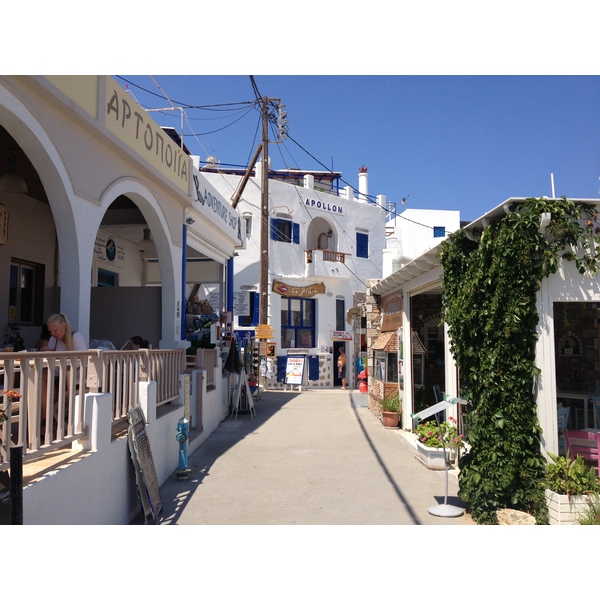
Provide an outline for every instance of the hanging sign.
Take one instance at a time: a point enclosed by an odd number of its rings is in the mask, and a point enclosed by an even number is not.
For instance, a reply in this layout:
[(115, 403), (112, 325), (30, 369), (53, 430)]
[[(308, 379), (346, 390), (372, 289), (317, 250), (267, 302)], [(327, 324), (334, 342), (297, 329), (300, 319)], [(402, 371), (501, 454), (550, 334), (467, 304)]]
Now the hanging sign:
[(317, 294), (324, 294), (326, 289), (324, 283), (316, 283), (309, 286), (301, 287), (287, 285), (280, 281), (275, 280), (273, 283), (272, 290), (281, 295), (289, 297), (301, 297), (310, 298)]
[(332, 340), (343, 341), (348, 341), (352, 340), (352, 333), (343, 331), (332, 331)]
[(274, 332), (272, 326), (267, 324), (268, 325), (259, 325), (255, 327), (255, 337), (259, 339), (270, 339), (274, 337)]

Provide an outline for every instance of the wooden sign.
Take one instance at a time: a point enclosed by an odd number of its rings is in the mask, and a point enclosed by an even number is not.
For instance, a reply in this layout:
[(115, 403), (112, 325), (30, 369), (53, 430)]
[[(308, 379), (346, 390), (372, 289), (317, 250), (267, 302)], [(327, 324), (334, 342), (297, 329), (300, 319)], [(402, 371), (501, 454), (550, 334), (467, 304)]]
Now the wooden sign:
[(129, 411), (128, 419), (129, 423), (128, 440), (130, 451), (134, 465), (140, 501), (144, 512), (145, 524), (147, 522), (150, 515), (154, 523), (158, 523), (158, 516), (162, 509), (159, 487), (149, 442), (146, 431), (146, 425), (143, 412), (140, 407), (135, 407)]
[(274, 334), (273, 329), (271, 325), (259, 325), (255, 327), (255, 334), (256, 338), (261, 339), (269, 339), (273, 338)]
[(302, 287), (287, 285), (280, 281), (273, 281), (272, 290), (281, 295), (288, 297), (301, 297), (310, 298), (317, 294), (324, 294), (326, 290), (325, 286), (322, 282)]

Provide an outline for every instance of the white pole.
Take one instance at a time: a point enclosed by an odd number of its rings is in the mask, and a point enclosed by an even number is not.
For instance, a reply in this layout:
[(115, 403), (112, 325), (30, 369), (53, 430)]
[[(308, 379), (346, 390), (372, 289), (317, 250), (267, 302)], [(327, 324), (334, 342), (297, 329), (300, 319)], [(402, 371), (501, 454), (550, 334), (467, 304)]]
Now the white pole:
[(552, 194), (552, 198), (556, 198), (555, 193), (554, 176), (552, 172), (551, 175), (551, 180)]

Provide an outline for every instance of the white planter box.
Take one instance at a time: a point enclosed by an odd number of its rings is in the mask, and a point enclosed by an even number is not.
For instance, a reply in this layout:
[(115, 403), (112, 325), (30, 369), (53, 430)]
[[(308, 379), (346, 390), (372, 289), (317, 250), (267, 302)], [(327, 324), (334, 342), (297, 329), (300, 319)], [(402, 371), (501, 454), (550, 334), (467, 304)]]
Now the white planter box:
[(571, 496), (558, 494), (546, 488), (545, 492), (546, 500), (549, 512), (549, 521), (551, 525), (571, 525), (578, 524), (578, 520), (584, 513), (588, 503), (588, 495)]
[[(420, 441), (416, 440), (416, 444), (418, 453), (416, 458), (428, 468), (434, 470), (438, 470), (445, 469), (445, 463), (443, 449), (430, 447), (423, 445)], [(454, 459), (453, 453), (457, 452), (455, 448), (446, 448), (446, 453), (448, 458), (448, 462), (451, 463)]]

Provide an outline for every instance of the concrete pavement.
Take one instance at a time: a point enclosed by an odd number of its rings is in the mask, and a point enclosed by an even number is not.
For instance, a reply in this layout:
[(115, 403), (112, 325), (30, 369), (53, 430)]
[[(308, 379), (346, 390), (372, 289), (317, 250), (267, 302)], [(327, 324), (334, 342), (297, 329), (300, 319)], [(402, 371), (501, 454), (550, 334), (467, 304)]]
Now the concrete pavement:
[[(445, 471), (431, 471), (415, 459), (416, 448), (401, 430), (387, 430), (367, 408), (368, 396), (356, 390), (263, 391), (256, 405), (256, 415), (241, 413), (224, 421), (188, 459), (191, 474), (189, 478), (178, 480), (174, 473), (160, 488), (163, 510), (160, 515), (160, 524), (250, 525), (457, 525), (474, 524), (469, 515), (451, 518), (432, 516), (427, 509), (444, 502), (446, 480)], [(448, 504), (465, 506), (457, 497), (458, 484), (455, 471), (449, 475)]]

